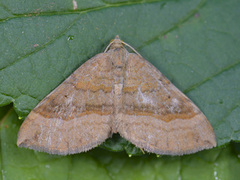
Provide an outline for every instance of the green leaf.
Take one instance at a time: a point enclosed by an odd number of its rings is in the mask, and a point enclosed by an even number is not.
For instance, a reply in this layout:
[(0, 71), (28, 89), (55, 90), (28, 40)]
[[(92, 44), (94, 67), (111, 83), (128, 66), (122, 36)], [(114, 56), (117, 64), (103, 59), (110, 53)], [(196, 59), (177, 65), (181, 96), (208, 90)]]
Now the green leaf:
[(213, 179), (224, 179), (233, 180), (240, 175), (239, 169), (240, 165), (239, 159), (235, 153), (232, 153), (232, 148), (229, 144), (226, 148), (218, 149), (206, 150), (193, 155), (179, 156), (172, 157), (168, 156), (157, 157), (152, 154), (146, 154), (143, 156), (135, 156), (130, 158), (124, 153), (119, 153), (111, 152), (97, 148), (89, 152), (66, 156), (50, 155), (46, 153), (42, 153), (23, 148), (18, 148), (16, 144), (17, 134), (21, 123), (18, 119), (17, 115), (11, 107), (7, 109), (0, 109), (0, 112), (5, 112), (5, 114), (1, 120), (0, 132), (1, 142), (1, 160), (0, 167), (2, 172), (0, 179), (13, 180), (22, 180), (35, 179), (39, 180), (52, 179), (64, 180), (85, 179), (85, 180), (100, 179), (108, 180), (113, 179), (131, 179), (142, 180), (146, 179), (150, 180), (157, 179), (171, 180), (174, 179), (195, 180), (204, 179), (208, 180)]
[[(140, 1), (136, 0), (128, 1), (124, 0), (84, 1), (76, 0), (78, 8), (74, 11), (72, 1), (35, 0), (20, 2), (13, 0), (0, 2), (0, 107), (13, 103), (15, 110), (20, 118), (24, 118), (37, 104), (41, 100), (71, 74), (80, 65), (96, 54), (102, 52), (112, 38), (118, 34), (120, 38), (135, 48), (142, 56), (153, 64), (193, 101), (206, 115), (213, 127), (217, 137), (218, 146), (222, 146), (232, 141), (240, 142), (240, 85), (239, 81), (240, 73), (240, 25), (239, 21), (240, 13), (239, 9), (240, 5), (239, 0), (231, 0), (227, 1), (221, 0), (193, 0), (171, 1), (150, 0)], [(125, 140), (117, 137), (117, 141), (113, 139), (101, 146), (114, 151), (126, 150), (130, 154), (135, 155), (141, 153)], [(151, 158), (143, 156), (130, 158), (136, 160), (147, 158), (146, 165), (131, 163), (137, 167), (121, 171), (113, 169), (111, 178), (119, 178), (113, 175), (117, 172), (121, 172), (130, 177), (133, 172), (140, 176), (142, 167), (151, 168)], [(48, 177), (41, 164), (43, 156), (31, 151), (33, 156), (38, 158), (27, 171), (26, 176), (34, 169), (37, 173), (43, 172), (43, 177)], [(76, 155), (62, 158), (58, 161), (65, 161), (72, 165), (80, 163), (78, 159), (83, 156), (86, 162), (90, 161), (99, 165), (99, 168), (103, 166), (102, 161), (97, 162), (90, 160), (83, 155)], [(1, 128), (2, 157), (9, 143), (6, 139), (15, 137), (18, 131), (13, 131), (8, 137), (3, 136), (5, 128)], [(121, 166), (122, 159), (126, 154), (105, 152), (98, 149), (91, 154), (91, 159), (94, 153), (102, 152), (109, 154), (108, 158), (119, 157), (117, 166)], [(22, 150), (21, 158), (30, 166), (31, 162), (25, 154), (25, 150)], [(234, 168), (226, 168), (222, 173), (227, 177)], [(173, 178), (178, 176), (182, 169), (174, 169)], [(74, 172), (67, 168), (68, 176), (74, 179)], [(225, 150), (228, 155), (223, 155), (226, 159), (231, 157), (229, 147)], [(150, 172), (151, 176), (165, 178), (156, 175), (159, 169)], [(195, 164), (199, 168), (207, 168), (205, 164), (200, 165)], [(10, 160), (12, 164), (17, 163), (14, 158)], [(169, 172), (172, 168), (162, 167), (164, 169)], [(173, 163), (182, 164), (182, 159)], [(2, 159), (1, 168), (6, 161)], [(18, 170), (19, 175), (25, 171), (21, 170)], [(80, 173), (78, 164), (76, 173)], [(127, 158), (124, 162), (132, 163)], [(15, 128), (20, 126), (19, 121)], [(165, 179), (170, 178), (168, 174)], [(5, 170), (2, 171), (4, 177)]]
[[(18, 9), (18, 4), (7, 1), (2, 7), (9, 13), (9, 17), (2, 16), (2, 22), (0, 26), (0, 85), (0, 101), (2, 106), (12, 102), (19, 116), (24, 118), (37, 104), (41, 100), (66, 78), (85, 61), (96, 54), (102, 52), (110, 40), (117, 34), (125, 41), (134, 47), (147, 59), (151, 62), (173, 82), (178, 88), (184, 92), (196, 103), (209, 119), (217, 136), (218, 145), (222, 145), (232, 140), (240, 141), (240, 124), (236, 122), (240, 117), (239, 109), (240, 95), (240, 86), (238, 82), (240, 63), (239, 54), (240, 36), (238, 18), (240, 14), (238, 10), (239, 2), (236, 0), (226, 1), (213, 1), (188, 0), (184, 1), (148, 1), (144, 2), (135, 1), (111, 2), (105, 3), (96, 1), (88, 6), (78, 6), (84, 9), (73, 10), (71, 4), (66, 5), (62, 2), (53, 2), (40, 3), (36, 1), (26, 2)], [(24, 10), (24, 6), (29, 7)]]

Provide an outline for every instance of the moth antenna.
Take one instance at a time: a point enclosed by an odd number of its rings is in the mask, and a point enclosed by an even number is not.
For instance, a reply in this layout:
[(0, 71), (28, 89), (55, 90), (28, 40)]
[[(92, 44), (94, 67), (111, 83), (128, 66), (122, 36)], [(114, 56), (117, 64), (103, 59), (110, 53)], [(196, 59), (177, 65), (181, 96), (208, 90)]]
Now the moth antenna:
[[(138, 55), (141, 57), (142, 57), (133, 47), (121, 40), (121, 41), (124, 45), (128, 47), (132, 50)], [(112, 40), (111, 41), (104, 51), (104, 53), (106, 53), (110, 47), (114, 42), (115, 39), (119, 39), (118, 35), (117, 38), (116, 38)]]
[(132, 50), (138, 55), (141, 57), (142, 57), (133, 47), (126, 43), (122, 41), (122, 43), (128, 47)]
[(113, 40), (111, 40), (111, 41), (104, 51), (105, 54), (109, 48), (113, 43)]

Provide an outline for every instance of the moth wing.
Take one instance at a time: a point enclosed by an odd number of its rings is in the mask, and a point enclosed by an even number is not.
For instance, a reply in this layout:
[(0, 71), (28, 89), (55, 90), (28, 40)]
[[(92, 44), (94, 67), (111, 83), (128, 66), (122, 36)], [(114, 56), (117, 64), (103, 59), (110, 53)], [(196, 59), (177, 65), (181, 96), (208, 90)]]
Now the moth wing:
[(112, 83), (113, 81), (110, 62), (107, 53), (101, 53), (90, 59), (80, 67), (69, 77), (46, 97), (32, 110), (23, 123), (19, 130), (17, 144), (18, 146), (46, 152), (53, 154), (64, 154), (62, 155), (77, 153), (88, 150), (98, 145), (111, 135), (111, 117), (113, 109), (113, 100)]
[(179, 155), (193, 153), (198, 151), (216, 146), (216, 141), (214, 132), (211, 125), (202, 112), (198, 109), (194, 103), (190, 100), (180, 91), (163, 75), (152, 64), (135, 54), (132, 53), (128, 55), (125, 79), (123, 89), (123, 103), (122, 112), (119, 116), (120, 121), (118, 125), (118, 131), (122, 137), (123, 137), (144, 150), (158, 154)]

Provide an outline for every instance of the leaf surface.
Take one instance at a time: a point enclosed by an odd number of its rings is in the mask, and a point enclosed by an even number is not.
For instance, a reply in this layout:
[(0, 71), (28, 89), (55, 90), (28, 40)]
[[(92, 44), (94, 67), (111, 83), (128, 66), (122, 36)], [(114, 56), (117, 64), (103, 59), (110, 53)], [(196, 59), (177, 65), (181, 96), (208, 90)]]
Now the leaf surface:
[[(218, 146), (222, 146), (232, 141), (240, 142), (240, 57), (240, 25), (239, 21), (240, 13), (240, 2), (236, 0), (225, 1), (209, 0), (158, 1), (153, 0), (140, 1), (136, 0), (126, 1), (107, 0), (103, 1), (80, 1), (76, 0), (77, 8), (73, 6), (73, 1), (54, 0), (36, 1), (37, 0), (19, 2), (15, 0), (0, 2), (0, 106), (4, 106), (3, 112), (8, 112), (8, 104), (13, 103), (14, 108), (21, 120), (48, 94), (70, 75), (76, 68), (96, 54), (102, 52), (112, 38), (118, 34), (122, 40), (134, 47), (143, 57), (151, 62), (197, 105), (207, 117), (212, 125), (217, 137)], [(171, 176), (188, 178), (192, 175), (191, 170), (181, 170), (184, 166), (183, 159), (189, 157), (197, 159), (199, 155), (194, 155), (174, 158), (168, 163), (170, 157), (164, 157), (158, 162), (155, 157), (136, 157), (128, 159), (124, 153), (116, 154), (99, 150), (95, 150), (83, 155), (68, 156), (63, 158), (49, 156), (27, 150), (18, 150), (23, 153), (17, 158), (12, 154), (19, 153), (15, 144), (17, 132), (21, 122), (11, 122), (15, 129), (8, 128), (12, 133), (6, 134), (6, 128), (2, 128), (6, 118), (11, 117), (16, 120), (16, 115), (11, 110), (9, 114), (3, 114), (1, 125), (1, 159), (0, 167), (3, 178), (9, 172), (5, 167), (18, 168), (18, 174), (25, 172), (30, 179), (32, 170), (42, 175), (43, 179), (52, 175), (50, 167), (48, 174), (45, 172), (49, 158), (51, 163), (62, 164), (62, 166), (52, 165), (62, 169), (62, 173), (67, 172), (72, 179), (78, 176), (73, 175), (80, 172), (78, 167), (82, 166), (78, 159), (84, 158), (83, 162), (90, 162), (88, 172), (96, 167), (103, 170), (109, 178), (116, 179), (123, 176), (140, 176), (143, 168), (150, 169), (145, 174), (155, 178), (163, 168), (168, 172), (176, 172), (166, 175), (166, 179)], [(141, 151), (116, 135), (101, 146), (113, 151), (120, 151), (124, 150), (131, 155), (140, 155)], [(233, 159), (230, 146), (224, 150), (215, 150), (209, 151), (210, 157), (224, 157), (223, 164), (228, 164)], [(198, 172), (199, 168), (208, 169), (205, 163), (192, 162)], [(230, 174), (235, 168), (225, 168), (223, 173), (229, 180)], [(142, 163), (130, 170), (124, 162), (135, 165), (138, 161)], [(105, 165), (107, 159), (113, 159), (119, 163)], [(29, 165), (21, 164), (18, 158), (22, 158)], [(211, 171), (211, 175), (199, 174), (210, 178), (216, 171)], [(111, 166), (121, 166), (124, 170), (115, 169)], [(100, 160), (96, 157), (98, 153), (104, 157)], [(91, 178), (92, 173), (86, 174), (86, 179)], [(36, 158), (35, 163), (27, 156)], [(9, 150), (8, 146), (13, 147), (14, 151)], [(70, 170), (74, 166), (78, 171)], [(157, 164), (152, 167), (152, 160)], [(13, 153), (7, 156), (3, 153)], [(217, 151), (216, 155), (210, 153)], [(186, 172), (183, 177), (181, 172)], [(166, 162), (161, 160), (167, 158)], [(220, 160), (216, 158), (213, 162)]]

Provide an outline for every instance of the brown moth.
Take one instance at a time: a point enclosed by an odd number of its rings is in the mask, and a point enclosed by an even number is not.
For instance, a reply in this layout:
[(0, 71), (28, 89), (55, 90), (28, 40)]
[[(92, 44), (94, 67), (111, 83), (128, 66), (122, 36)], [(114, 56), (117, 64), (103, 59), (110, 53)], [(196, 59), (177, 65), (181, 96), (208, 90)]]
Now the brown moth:
[(190, 154), (204, 149), (208, 149), (216, 146), (216, 139), (213, 129), (204, 114), (157, 69), (150, 63), (144, 59), (133, 49), (136, 53), (129, 53), (124, 47), (124, 45), (131, 47), (116, 36), (107, 47), (104, 53), (98, 54), (89, 60), (81, 66), (60, 85), (40, 102), (30, 113), (19, 130), (17, 144), (20, 147), (24, 147), (53, 154), (57, 154), (64, 155), (78, 153), (92, 149), (102, 143), (114, 133), (118, 133), (123, 137), (138, 147), (146, 151), (158, 154), (177, 155)]

